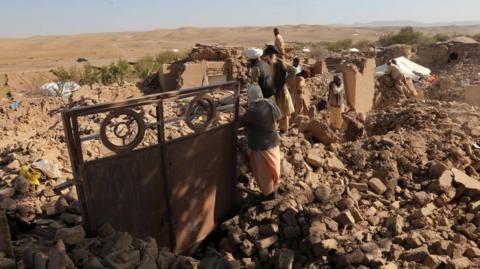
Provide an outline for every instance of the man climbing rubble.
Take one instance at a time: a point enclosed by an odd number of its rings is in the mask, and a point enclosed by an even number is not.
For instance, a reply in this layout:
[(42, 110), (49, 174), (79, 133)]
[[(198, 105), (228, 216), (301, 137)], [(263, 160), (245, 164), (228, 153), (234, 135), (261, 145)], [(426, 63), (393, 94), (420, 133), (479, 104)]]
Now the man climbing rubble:
[(279, 53), (278, 49), (275, 46), (269, 45), (265, 49), (263, 55), (264, 60), (269, 64), (270, 64), (273, 76), (272, 76), (274, 91), (275, 93), (274, 100), (277, 105), (280, 109), (282, 113), (282, 118), (280, 119), (279, 128), (282, 133), (287, 133), (289, 129), (289, 121), (290, 115), (294, 112), (294, 108), (292, 100), (289, 91), (286, 86), (287, 70), (288, 66), (282, 59), (278, 57)]
[(304, 73), (300, 72), (297, 73), (296, 67), (289, 67), (288, 69), (287, 86), (291, 95), (294, 106), (295, 111), (294, 115), (294, 119), (301, 115), (309, 115), (309, 107), (310, 105), (309, 94), (305, 92), (306, 84), (305, 80)]
[(281, 118), (281, 114), (280, 110), (275, 103), (268, 99), (263, 98), (261, 88), (255, 83), (251, 83), (248, 89), (248, 108), (246, 113), (239, 119), (239, 127), (245, 126), (247, 130), (248, 147), (250, 151), (250, 163), (254, 178), (263, 194), (265, 200), (274, 199), (279, 186), (280, 174), (280, 142), (277, 130), (277, 121)]
[(343, 118), (342, 114), (345, 109), (345, 91), (343, 83), (341, 78), (337, 74), (329, 85), (328, 103), (329, 103), (328, 109), (331, 127), (338, 130), (342, 129), (343, 125)]
[(390, 77), (392, 80), (395, 86), (394, 87), (401, 95), (405, 95), (407, 97), (413, 97), (417, 96), (417, 93), (411, 81), (408, 81), (405, 75), (395, 59), (393, 59), (387, 63), (388, 69), (385, 71), (385, 75)]

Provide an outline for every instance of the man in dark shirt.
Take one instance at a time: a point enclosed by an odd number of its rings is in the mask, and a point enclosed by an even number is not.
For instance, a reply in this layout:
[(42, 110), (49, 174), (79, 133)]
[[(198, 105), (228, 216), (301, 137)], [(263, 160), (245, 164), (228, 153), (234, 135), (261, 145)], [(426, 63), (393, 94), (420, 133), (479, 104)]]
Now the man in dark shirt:
[(276, 93), (274, 86), (273, 79), (273, 70), (271, 64), (264, 60), (259, 60), (256, 64), (257, 69), (258, 67), (259, 73), (258, 83), (262, 91), (263, 97), (268, 99), (275, 95)]
[(259, 187), (266, 199), (270, 199), (275, 198), (275, 194), (279, 186), (280, 176), (280, 140), (277, 131), (277, 121), (281, 118), (281, 113), (279, 109), (271, 100), (263, 98), (260, 87), (255, 84), (250, 84), (248, 91), (248, 108), (245, 114), (239, 119), (239, 127), (245, 126), (247, 131), (248, 148), (250, 149), (250, 163), (254, 177)]

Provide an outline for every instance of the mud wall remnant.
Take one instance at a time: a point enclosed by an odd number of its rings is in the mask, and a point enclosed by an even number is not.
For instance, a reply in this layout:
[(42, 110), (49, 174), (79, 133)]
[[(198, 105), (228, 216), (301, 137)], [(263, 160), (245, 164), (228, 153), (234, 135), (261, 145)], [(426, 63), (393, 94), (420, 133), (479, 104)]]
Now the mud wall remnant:
[(328, 71), (327, 65), (325, 61), (316, 61), (314, 65), (312, 65), (312, 76), (323, 74), (327, 73)]
[(375, 89), (375, 70), (376, 66), (374, 58), (365, 59), (361, 65), (348, 64), (343, 67), (343, 74), (347, 103), (350, 107), (355, 109), (358, 113), (368, 113), (372, 109), (373, 105)]
[(416, 62), (424, 66), (427, 66), (433, 70), (438, 69), (448, 64), (451, 64), (457, 62), (468, 62), (472, 64), (480, 64), (480, 44), (478, 43), (471, 44), (465, 43), (461, 43), (451, 42), (449, 43), (440, 43), (431, 45), (421, 46), (418, 48)]
[(464, 96), (465, 96), (465, 102), (469, 103), (470, 104), (480, 106), (480, 85), (476, 85), (474, 86), (470, 86), (466, 88)]
[(413, 51), (412, 46), (403, 44), (397, 44), (387, 47), (383, 48), (380, 52), (379, 51), (376, 58), (376, 62), (377, 66), (383, 65), (384, 64), (388, 62), (389, 60), (397, 58), (402, 56), (408, 59), (411, 59), (413, 55)]
[(189, 88), (222, 83), (232, 79), (232, 69), (229, 62), (199, 61), (201, 62), (178, 62), (170, 64), (166, 64), (162, 65), (158, 73), (159, 77), (161, 92)]

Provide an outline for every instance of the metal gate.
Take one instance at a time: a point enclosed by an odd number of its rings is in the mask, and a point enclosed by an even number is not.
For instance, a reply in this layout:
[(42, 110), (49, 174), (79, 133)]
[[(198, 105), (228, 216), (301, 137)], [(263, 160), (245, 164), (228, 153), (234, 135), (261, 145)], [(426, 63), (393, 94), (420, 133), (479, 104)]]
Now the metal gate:
[(0, 252), (1, 252), (5, 253), (7, 257), (12, 258), (14, 258), (12, 245), (10, 232), (7, 219), (6, 217), (6, 213), (5, 209), (0, 209)]
[(184, 252), (205, 238), (219, 222), (226, 219), (235, 209), (236, 159), (236, 124), (239, 106), (239, 82), (231, 82), (223, 84), (149, 95), (120, 102), (73, 108), (62, 112), (62, 118), (74, 176), (74, 180), (82, 206), (84, 223), (89, 234), (94, 234), (101, 225), (107, 222), (120, 231), (127, 231), (138, 237), (154, 236), (160, 246), (166, 246), (177, 252)]

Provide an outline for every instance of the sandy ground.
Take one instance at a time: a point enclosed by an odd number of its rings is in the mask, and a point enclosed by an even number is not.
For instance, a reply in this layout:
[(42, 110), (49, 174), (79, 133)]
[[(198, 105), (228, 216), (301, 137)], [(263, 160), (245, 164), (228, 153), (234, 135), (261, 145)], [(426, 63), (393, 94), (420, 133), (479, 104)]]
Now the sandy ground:
[[(198, 43), (214, 43), (239, 46), (263, 46), (266, 42), (273, 42), (272, 27), (241, 27), (229, 28), (225, 27), (209, 28), (200, 28), (188, 27), (186, 28), (157, 30), (146, 32), (131, 32), (87, 34), (64, 36), (44, 36), (15, 39), (0, 38), (0, 75), (8, 74), (10, 78), (10, 84), (23, 89), (34, 87), (53, 78), (47, 71), (59, 66), (69, 66), (74, 65), (78, 57), (86, 58), (92, 63), (97, 65), (109, 63), (114, 60), (121, 58), (133, 61), (140, 57), (150, 54), (154, 54), (167, 49), (187, 49)], [(397, 28), (357, 28), (299, 25), (279, 27), (287, 43), (331, 41), (347, 38), (355, 40), (377, 40), (379, 36), (399, 29)], [(438, 33), (455, 34), (475, 34), (480, 32), (480, 26), (461, 27), (418, 28), (423, 31), (430, 34)]]

